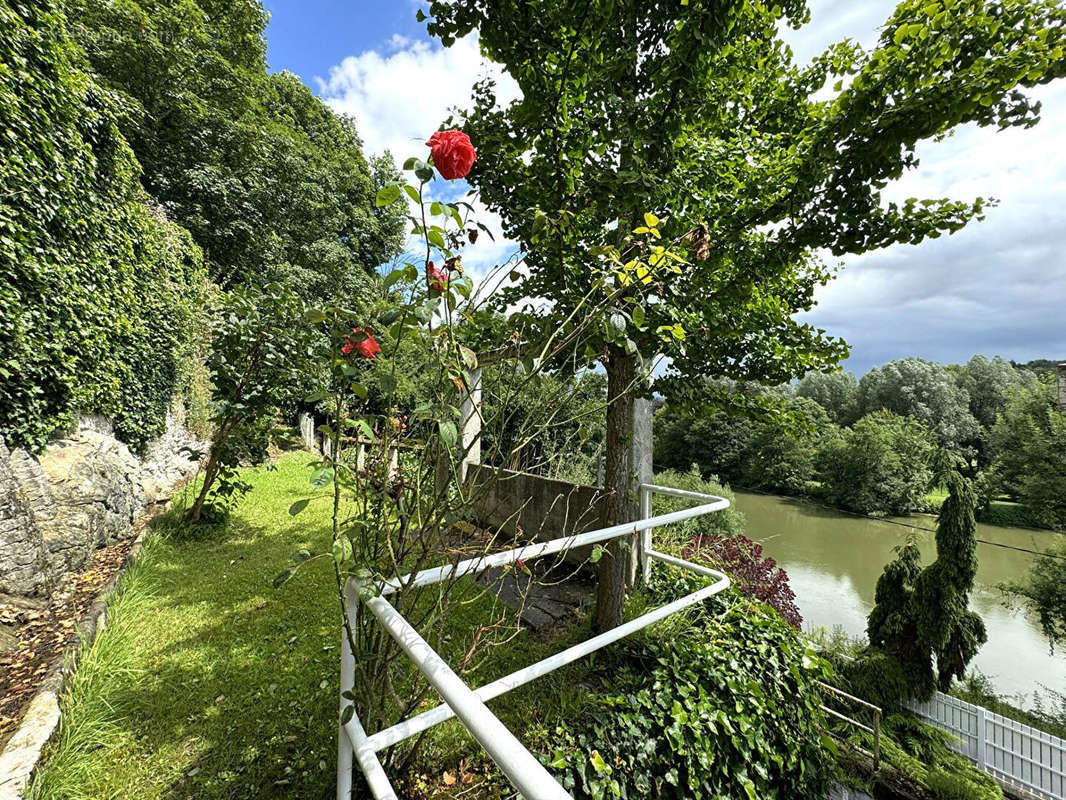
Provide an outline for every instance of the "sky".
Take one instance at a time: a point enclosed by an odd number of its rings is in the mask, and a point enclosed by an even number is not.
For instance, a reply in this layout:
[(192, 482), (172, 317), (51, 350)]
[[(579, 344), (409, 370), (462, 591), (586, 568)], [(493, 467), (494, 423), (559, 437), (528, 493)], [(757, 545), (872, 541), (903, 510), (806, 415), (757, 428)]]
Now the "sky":
[[(836, 279), (816, 293), (817, 307), (802, 318), (851, 344), (852, 356), (843, 366), (859, 375), (891, 359), (914, 355), (946, 363), (965, 362), (972, 354), (999, 355), (1019, 361), (1041, 358), (1066, 359), (1066, 145), (1066, 79), (1030, 92), (1043, 103), (1042, 122), (1033, 129), (1000, 131), (964, 126), (946, 140), (919, 146), (920, 166), (885, 191), (887, 201), (912, 197), (995, 198), (999, 204), (955, 235), (828, 261), (843, 266)], [(501, 78), (501, 98), (515, 97), (517, 90), (497, 66), (484, 63), (474, 38), (462, 39), (447, 50), (426, 36), (424, 25), (415, 21), (418, 0), (264, 0), (271, 17), (267, 32), (269, 68), (294, 72), (337, 111), (354, 116), (368, 154), (389, 150), (399, 162), (412, 155), (425, 157), (424, 139), (457, 107), (466, 106), (472, 84), (487, 72)], [(830, 44), (848, 38), (870, 47), (895, 4), (890, 0), (810, 0), (811, 24), (785, 34), (799, 61), (805, 62)], [(471, 252), (464, 252), (464, 264), (480, 271), (512, 254), (516, 246), (499, 235), (494, 243), (482, 237)], [(499, 219), (482, 208), (477, 218), (499, 233)]]

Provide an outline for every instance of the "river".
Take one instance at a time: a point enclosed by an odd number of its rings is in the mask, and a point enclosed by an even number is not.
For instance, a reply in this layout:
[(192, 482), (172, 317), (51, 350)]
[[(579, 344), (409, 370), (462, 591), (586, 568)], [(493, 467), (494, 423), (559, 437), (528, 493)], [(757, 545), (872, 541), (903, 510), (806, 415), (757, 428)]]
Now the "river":
[[(736, 506), (746, 517), (746, 535), (764, 545), (764, 554), (773, 557), (788, 574), (806, 627), (840, 627), (850, 635), (865, 635), (866, 615), (872, 607), (875, 585), (884, 565), (894, 556), (893, 547), (903, 542), (910, 529), (888, 522), (848, 515), (793, 499), (736, 492)], [(999, 693), (1010, 695), (1021, 705), (1031, 705), (1033, 693), (1046, 688), (1066, 693), (1066, 655), (1058, 649), (1053, 655), (1035, 619), (1026, 613), (1005, 608), (997, 584), (1023, 578), (1035, 556), (989, 544), (978, 543), (979, 568), (970, 606), (983, 617), (989, 638), (970, 665), (988, 676)], [(1060, 534), (1025, 529), (978, 525), (978, 539), (1041, 551), (1062, 538)], [(935, 557), (933, 533), (917, 532), (925, 564)], [(934, 519), (922, 516), (900, 521), (932, 528)]]

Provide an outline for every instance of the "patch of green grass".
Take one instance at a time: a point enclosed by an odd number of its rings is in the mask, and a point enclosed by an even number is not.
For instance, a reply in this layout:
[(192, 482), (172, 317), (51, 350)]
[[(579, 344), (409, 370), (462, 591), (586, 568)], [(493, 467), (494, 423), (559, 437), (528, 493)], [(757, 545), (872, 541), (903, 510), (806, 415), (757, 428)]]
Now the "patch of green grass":
[[(276, 470), (254, 469), (245, 474), (254, 488), (225, 523), (200, 529), (191, 537), (173, 512), (161, 518), (111, 604), (107, 627), (80, 658), (80, 665), (64, 697), (61, 728), (29, 793), (31, 800), (226, 798), (325, 798), (334, 795), (338, 669), (340, 627), (334, 579), (327, 559), (315, 560), (277, 590), (270, 583), (300, 547), (319, 553), (329, 548), (329, 508), (316, 502), (295, 519), (287, 514), (290, 504), (308, 495), (306, 453), (283, 456)], [(558, 720), (578, 714), (589, 693), (581, 686), (591, 667), (584, 661), (495, 700), (491, 706), (521, 738), (542, 739)], [(429, 786), (438, 786), (437, 774), (460, 763), (485, 764), (485, 757), (459, 723), (453, 721), (434, 729), (417, 767)], [(539, 641), (524, 632), (507, 644), (496, 648), (468, 681), (478, 686), (589, 635), (583, 623), (556, 642)], [(490, 618), (496, 598), (483, 594), (453, 608), (450, 661), (454, 664), (476, 625)]]

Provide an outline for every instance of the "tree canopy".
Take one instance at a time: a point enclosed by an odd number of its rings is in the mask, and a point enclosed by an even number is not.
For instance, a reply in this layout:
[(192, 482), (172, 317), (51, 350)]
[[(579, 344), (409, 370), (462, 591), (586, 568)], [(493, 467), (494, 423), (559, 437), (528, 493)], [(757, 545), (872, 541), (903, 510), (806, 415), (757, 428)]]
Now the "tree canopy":
[(353, 123), (337, 116), (291, 73), (267, 75), (263, 34), (267, 14), (255, 0), (134, 0), (117, 4), (74, 0), (68, 5), (73, 32), (103, 84), (123, 98), (120, 126), (142, 166), (144, 186), (203, 248), (212, 278), (222, 284), (283, 282), (311, 299), (337, 291), (356, 296), (367, 281), (367, 273), (392, 256), (400, 245), (402, 219), (394, 209), (375, 209), (373, 200), (379, 184), (397, 177), (391, 161), (366, 162)]
[(978, 432), (977, 422), (969, 411), (970, 397), (943, 365), (915, 357), (909, 357), (890, 362), (867, 373), (859, 382), (856, 399), (859, 416), (884, 408), (902, 416), (910, 416), (928, 425), (937, 435), (944, 446), (955, 447), (976, 437)]

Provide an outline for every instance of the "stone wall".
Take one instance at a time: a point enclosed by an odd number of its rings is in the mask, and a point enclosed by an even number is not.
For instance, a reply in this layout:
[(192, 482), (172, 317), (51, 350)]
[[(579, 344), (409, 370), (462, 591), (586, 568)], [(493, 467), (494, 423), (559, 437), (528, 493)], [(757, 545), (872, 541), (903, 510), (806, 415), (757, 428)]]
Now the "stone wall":
[(20, 449), (9, 449), (0, 434), (0, 594), (29, 597), (47, 595), (62, 585), (66, 576), (84, 565), (94, 551), (132, 534), (134, 520), (147, 506), (168, 500), (173, 487), (196, 470), (196, 464), (182, 448), (206, 449), (183, 425), (180, 416), (169, 414), (165, 433), (151, 444), (141, 459), (114, 437), (110, 423), (99, 417), (82, 417), (73, 430), (51, 443), (38, 458)]

